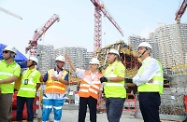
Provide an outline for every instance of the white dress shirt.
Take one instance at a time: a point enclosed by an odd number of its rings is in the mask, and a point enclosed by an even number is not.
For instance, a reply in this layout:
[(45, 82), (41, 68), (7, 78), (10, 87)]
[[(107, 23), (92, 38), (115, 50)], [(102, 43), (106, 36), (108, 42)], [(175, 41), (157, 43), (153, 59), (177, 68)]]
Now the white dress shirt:
[[(83, 69), (76, 68), (76, 72), (75, 72), (78, 78), (79, 78), (83, 79), (85, 75), (85, 70)], [(92, 79), (95, 78), (98, 72), (92, 73), (91, 71), (91, 75)]]
[[(137, 85), (137, 86), (141, 86), (139, 85), (149, 82), (153, 77), (156, 73), (157, 72), (158, 72), (160, 67), (157, 60), (151, 57), (147, 57), (147, 58), (143, 60), (142, 65), (143, 67), (144, 65), (144, 71), (141, 75), (139, 69), (138, 72), (133, 78), (133, 83)], [(144, 63), (148, 60), (150, 61), (148, 63)]]

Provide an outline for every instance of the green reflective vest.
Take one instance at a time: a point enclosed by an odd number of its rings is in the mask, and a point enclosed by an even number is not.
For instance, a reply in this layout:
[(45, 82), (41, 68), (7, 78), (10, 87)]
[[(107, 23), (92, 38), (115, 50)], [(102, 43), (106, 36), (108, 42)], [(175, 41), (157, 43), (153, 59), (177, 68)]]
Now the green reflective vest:
[[(125, 81), (123, 80), (124, 81), (117, 82), (113, 82), (107, 81), (109, 82), (104, 82), (104, 91), (106, 98), (126, 98), (126, 90), (124, 86), (125, 85)], [(104, 76), (107, 77), (114, 77), (118, 76), (125, 77), (125, 69), (124, 65), (120, 62), (117, 61), (115, 62), (114, 63), (109, 65), (105, 71)]]
[[(35, 69), (29, 70), (28, 68), (27, 70), (23, 72), (21, 81), (21, 85), (17, 95), (18, 96), (29, 98), (34, 98), (36, 94), (36, 89), (37, 83), (40, 83), (40, 77), (41, 75), (39, 71)], [(25, 81), (28, 80), (27, 82)]]
[[(162, 66), (160, 62), (158, 61), (157, 61), (159, 65), (160, 66), (159, 71), (157, 71), (155, 75), (154, 75), (152, 79), (154, 81), (151, 83), (146, 83), (139, 86), (138, 87), (138, 92), (159, 92), (159, 94), (162, 94), (163, 92), (163, 80), (164, 82), (163, 73)], [(145, 69), (146, 71), (145, 67), (150, 61), (150, 59), (146, 61), (145, 64), (140, 67), (139, 72), (141, 75), (144, 71)]]

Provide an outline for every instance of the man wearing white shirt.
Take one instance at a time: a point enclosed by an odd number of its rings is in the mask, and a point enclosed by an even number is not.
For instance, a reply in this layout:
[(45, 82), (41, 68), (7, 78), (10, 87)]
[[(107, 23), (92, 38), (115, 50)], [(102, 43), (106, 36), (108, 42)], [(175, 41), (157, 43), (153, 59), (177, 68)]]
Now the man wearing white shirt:
[(138, 71), (138, 72), (133, 78), (133, 83), (137, 85), (138, 86), (139, 98), (139, 102), (140, 108), (144, 121), (145, 122), (162, 122), (160, 121), (159, 112), (159, 107), (161, 103), (160, 94), (164, 93), (163, 92), (163, 72), (161, 63), (155, 59), (151, 57), (150, 58), (152, 46), (148, 43), (147, 42), (143, 42), (139, 44), (138, 48), (138, 52), (139, 56), (142, 60), (142, 65)]
[(73, 71), (76, 73), (77, 77), (82, 79), (80, 83), (79, 94), (80, 100), (79, 105), (78, 122), (85, 122), (85, 119), (87, 110), (87, 106), (89, 107), (90, 117), (90, 122), (97, 122), (97, 113), (96, 115), (98, 99), (101, 93), (100, 88), (101, 84), (100, 79), (102, 76), (102, 75), (99, 71), (99, 67), (100, 63), (98, 59), (96, 58), (92, 58), (89, 63), (89, 70), (87, 70), (76, 68), (75, 67), (68, 56), (69, 55), (65, 55), (66, 60), (69, 64)]

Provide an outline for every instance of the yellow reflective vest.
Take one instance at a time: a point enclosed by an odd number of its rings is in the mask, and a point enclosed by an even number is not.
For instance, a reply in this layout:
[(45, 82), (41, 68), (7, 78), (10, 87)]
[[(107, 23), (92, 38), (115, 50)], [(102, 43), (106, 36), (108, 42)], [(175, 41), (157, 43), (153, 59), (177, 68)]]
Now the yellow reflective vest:
[[(1, 60), (3, 61), (0, 61), (0, 80), (6, 79), (12, 77), (12, 76), (16, 76), (19, 77), (20, 75), (21, 69), (20, 67), (15, 61), (10, 64), (7, 64), (5, 60)], [(13, 93), (14, 91), (14, 82), (10, 83), (2, 84), (0, 86), (1, 92), (2, 94)]]
[[(126, 98), (126, 90), (124, 86), (125, 86), (125, 81), (123, 80), (119, 82), (113, 82), (107, 81), (109, 82), (104, 82), (104, 91), (106, 98)], [(110, 64), (109, 65), (105, 71), (104, 76), (107, 77), (113, 77), (120, 76), (125, 78), (125, 68), (123, 64), (121, 62), (115, 61), (114, 63)]]
[[(29, 70), (28, 68), (27, 70), (23, 72), (21, 81), (21, 85), (19, 90), (17, 96), (29, 98), (34, 98), (36, 94), (36, 89), (37, 83), (40, 83), (40, 77), (41, 75), (39, 71), (35, 69)], [(28, 83), (26, 84), (25, 85), (25, 80), (28, 80)]]
[[(159, 92), (159, 94), (162, 94), (163, 92), (163, 80), (164, 82), (163, 73), (162, 66), (160, 62), (158, 61), (157, 61), (159, 65), (160, 69), (159, 67), (159, 71), (157, 71), (155, 75), (154, 75), (152, 79), (153, 81), (150, 83), (146, 83), (139, 86), (138, 87), (138, 92)], [(150, 61), (150, 59), (146, 61), (145, 64), (140, 67), (139, 72), (141, 75), (144, 71), (145, 69), (146, 71), (145, 67)]]

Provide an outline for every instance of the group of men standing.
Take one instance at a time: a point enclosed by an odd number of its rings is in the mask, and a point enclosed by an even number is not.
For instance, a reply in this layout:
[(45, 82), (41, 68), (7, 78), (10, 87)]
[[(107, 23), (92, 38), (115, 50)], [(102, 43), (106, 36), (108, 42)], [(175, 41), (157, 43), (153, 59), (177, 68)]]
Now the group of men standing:
[(27, 69), (21, 73), (21, 69), (19, 64), (16, 63), (14, 59), (17, 53), (17, 51), (15, 47), (11, 46), (7, 46), (7, 47), (3, 49), (3, 60), (0, 61), (0, 116), (0, 122), (12, 122), (12, 99), (14, 92), (14, 85), (15, 81), (19, 79), (21, 77), (20, 85), (17, 94), (17, 105), (16, 120), (17, 122), (21, 122), (23, 118), (22, 117), (23, 113), (24, 105), (26, 102), (27, 114), (27, 121), (29, 122), (33, 122), (34, 116), (33, 106), (34, 100), (36, 96), (37, 91), (40, 86), (40, 82), (45, 82), (46, 84), (45, 95), (44, 93), (43, 98), (42, 121), (44, 122), (49, 120), (49, 115), (52, 109), (53, 107), (54, 109), (54, 114), (55, 112), (54, 120), (55, 122), (59, 122), (61, 118), (62, 114), (62, 106), (64, 103), (64, 96), (66, 89), (66, 85), (68, 82), (68, 74), (63, 68), (65, 62), (65, 58), (63, 56), (59, 56), (55, 59), (56, 63), (55, 68), (50, 70), (46, 73), (43, 76), (36, 68), (37, 63), (38, 65), (38, 61), (36, 57), (29, 57), (28, 61), (27, 62)]
[[(97, 115), (96, 115), (98, 100), (101, 96), (103, 90), (104, 91), (106, 106), (106, 110), (107, 118), (109, 122), (119, 122), (122, 114), (124, 103), (126, 98), (125, 79), (125, 74), (126, 69), (121, 60), (119, 51), (111, 48), (107, 55), (108, 66), (103, 74), (99, 71), (100, 63), (98, 59), (96, 58), (91, 59), (89, 63), (89, 70), (75, 68), (68, 55), (62, 56), (58, 56), (55, 60), (55, 68), (51, 69), (41, 76), (40, 72), (34, 67), (38, 64), (38, 60), (34, 57), (30, 57), (27, 62), (28, 69), (23, 72), (21, 78), (21, 84), (17, 96), (17, 113), (16, 118), (17, 122), (22, 121), (22, 114), (24, 106), (24, 103), (26, 103), (28, 116), (27, 119), (28, 122), (32, 122), (34, 117), (33, 110), (33, 104), (36, 92), (40, 86), (40, 82), (44, 82), (46, 84), (45, 93), (43, 96), (42, 121), (47, 122), (52, 109), (54, 109), (54, 122), (60, 122), (62, 115), (62, 107), (65, 101), (66, 86), (68, 83), (68, 73), (63, 67), (66, 61), (72, 69), (82, 81), (80, 82), (79, 97), (80, 95), (78, 122), (85, 122), (87, 107), (88, 105), (90, 112), (90, 122), (97, 122)], [(139, 98), (138, 96), (140, 108), (144, 121), (145, 122), (160, 122), (159, 113), (159, 108), (161, 101), (160, 96), (163, 92), (163, 71), (160, 62), (155, 59), (151, 57), (151, 52), (152, 48), (150, 44), (146, 42), (141, 42), (138, 47), (138, 54), (142, 61), (142, 65), (139, 69), (137, 74), (133, 78), (133, 83), (138, 86)], [(11, 115), (12, 97), (14, 90), (14, 82), (20, 77), (21, 71), (20, 66), (16, 63), (14, 59), (17, 52), (15, 48), (11, 46), (7, 46), (3, 51), (3, 56), (4, 60), (0, 61), (0, 122), (11, 122), (12, 120)]]

